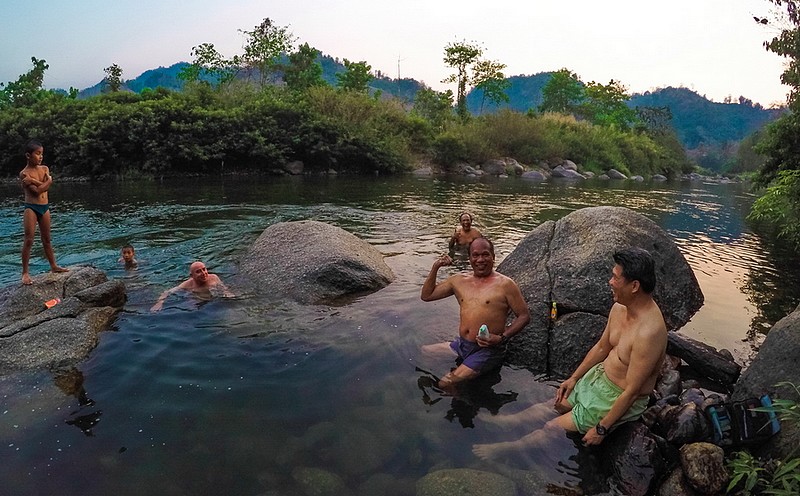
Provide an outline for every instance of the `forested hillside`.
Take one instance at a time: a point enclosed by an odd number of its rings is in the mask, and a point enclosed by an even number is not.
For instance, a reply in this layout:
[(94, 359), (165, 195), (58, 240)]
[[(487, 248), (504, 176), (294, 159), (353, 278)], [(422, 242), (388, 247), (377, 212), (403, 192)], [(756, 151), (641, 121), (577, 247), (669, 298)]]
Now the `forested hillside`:
[(732, 141), (739, 141), (778, 117), (782, 114), (783, 109), (766, 109), (743, 97), (730, 103), (722, 103), (712, 102), (688, 88), (679, 88), (667, 87), (656, 91), (632, 95), (630, 102), (630, 106), (667, 107), (671, 110), (674, 127), (682, 143), (689, 149), (696, 148), (702, 144), (721, 143)]
[[(48, 145), (48, 161), (63, 173), (84, 177), (163, 177), (169, 175), (244, 172), (279, 174), (300, 161), (305, 173), (392, 173), (408, 171), (420, 163), (448, 167), (483, 163), (495, 157), (513, 157), (525, 165), (570, 159), (597, 175), (612, 168), (628, 175), (675, 177), (694, 170), (675, 134), (653, 126), (634, 127), (636, 114), (626, 106), (628, 96), (620, 86), (596, 88), (591, 82), (579, 113), (554, 109), (544, 114), (503, 109), (471, 116), (466, 103), (468, 85), (481, 88), (492, 102), (505, 102), (510, 83), (500, 71), (503, 65), (477, 59), (481, 50), (464, 42), (447, 45), (444, 63), (460, 70), (446, 79), (456, 83), (457, 91), (438, 92), (412, 79), (395, 80), (373, 69), (368, 62), (331, 59), (306, 43), (294, 47), (292, 33), (266, 18), (252, 31), (245, 31), (244, 53), (225, 58), (209, 42), (192, 47), (193, 62), (150, 71), (127, 81), (117, 63), (105, 68), (99, 95), (79, 97), (78, 90), (58, 91), (41, 88), (48, 62), (32, 57), (32, 69), (0, 87), (0, 174), (12, 176), (19, 161), (19, 147), (31, 134)], [(465, 54), (480, 68), (480, 78), (461, 67)], [(524, 87), (517, 95), (534, 100), (542, 91)]]
[[(681, 142), (704, 166), (719, 169), (726, 158), (727, 150), (735, 152), (736, 144), (782, 114), (783, 109), (766, 109), (742, 97), (729, 103), (719, 103), (711, 101), (688, 88), (667, 87), (642, 94), (632, 94), (629, 105), (633, 107), (668, 107), (672, 115), (672, 124)], [(506, 78), (511, 84), (506, 93), (510, 99), (508, 103), (499, 105), (484, 98), (481, 91), (471, 91), (467, 96), (467, 105), (472, 114), (491, 113), (503, 108), (524, 112), (538, 108), (542, 101), (542, 89), (550, 79), (551, 72), (528, 75), (519, 75)], [(182, 87), (183, 83), (177, 76), (188, 63), (183, 62), (167, 67), (153, 69), (125, 82), (125, 87), (131, 91), (140, 92), (146, 88), (155, 88), (159, 86), (174, 90)], [(407, 103), (413, 102), (415, 95), (425, 84), (411, 78), (393, 79), (378, 72), (369, 84), (373, 91), (378, 90), (384, 94), (394, 96)], [(340, 60), (327, 55), (322, 55), (317, 59), (323, 70), (322, 78), (331, 85), (336, 85), (336, 74), (346, 70)], [(80, 92), (81, 98), (101, 93), (101, 83)]]
[[(786, 109), (766, 109), (743, 97), (724, 103), (713, 102), (690, 89), (668, 87), (641, 94), (632, 94), (628, 102), (629, 107), (668, 108), (672, 117), (671, 124), (689, 156), (700, 165), (710, 170), (721, 171), (729, 170), (736, 159), (740, 142), (780, 116)], [(529, 76), (513, 76), (506, 79), (511, 83), (506, 92), (509, 102), (498, 105), (484, 99), (481, 91), (471, 91), (467, 97), (468, 107), (473, 114), (490, 113), (504, 107), (521, 112), (538, 109), (542, 102), (542, 90), (551, 78), (552, 73), (540, 73)]]
[(506, 91), (510, 101), (506, 104), (498, 105), (490, 101), (483, 99), (482, 91), (471, 91), (467, 96), (467, 106), (471, 113), (475, 114), (492, 112), (496, 111), (500, 108), (506, 108), (524, 113), (529, 109), (538, 107), (542, 102), (542, 90), (551, 77), (551, 73), (547, 72), (528, 76), (524, 75), (512, 76), (506, 79), (512, 84)]

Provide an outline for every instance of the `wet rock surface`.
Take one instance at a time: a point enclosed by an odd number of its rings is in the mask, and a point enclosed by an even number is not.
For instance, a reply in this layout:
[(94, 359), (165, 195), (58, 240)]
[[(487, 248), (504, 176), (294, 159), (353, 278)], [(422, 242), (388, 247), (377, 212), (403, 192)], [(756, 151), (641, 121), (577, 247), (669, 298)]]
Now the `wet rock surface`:
[(345, 298), (358, 296), (379, 290), (394, 280), (394, 275), (383, 259), (383, 255), (368, 243), (339, 227), (316, 221), (279, 222), (264, 230), (243, 258), (241, 265), (241, 273), (256, 292), (289, 298), (304, 304), (334, 303)]
[[(125, 287), (121, 281), (109, 281), (103, 271), (90, 267), (72, 267), (68, 273), (47, 273), (34, 277), (31, 285), (16, 285), (5, 288), (0, 296), (0, 368), (0, 375), (25, 370), (64, 367), (71, 366), (83, 360), (97, 344), (100, 332), (108, 328), (126, 301)], [(59, 300), (50, 308), (45, 308), (47, 300)]]

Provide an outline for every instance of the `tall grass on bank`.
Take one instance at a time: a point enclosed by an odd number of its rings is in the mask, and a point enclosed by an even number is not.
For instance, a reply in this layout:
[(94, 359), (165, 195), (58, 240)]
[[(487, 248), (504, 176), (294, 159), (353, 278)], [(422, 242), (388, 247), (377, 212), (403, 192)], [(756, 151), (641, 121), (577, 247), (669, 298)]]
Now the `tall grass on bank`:
[(622, 131), (594, 125), (558, 114), (530, 116), (510, 111), (476, 117), (463, 122), (452, 120), (441, 131), (396, 100), (322, 86), (299, 92), (273, 86), (260, 88), (238, 82), (221, 89), (202, 84), (190, 84), (183, 91), (147, 90), (140, 93), (111, 93), (79, 101), (52, 93), (28, 107), (11, 107), (0, 111), (0, 175), (13, 176), (24, 166), (23, 145), (33, 137), (45, 145), (46, 161), (59, 174), (94, 177), (105, 175), (128, 177), (195, 173), (208, 174), (241, 170), (270, 173), (295, 160), (301, 160), (309, 173), (327, 171), (366, 173), (396, 173), (410, 169), (417, 161), (430, 159), (443, 166), (460, 160), (476, 165), (489, 159), (508, 155), (529, 166), (546, 160), (570, 159), (597, 173), (613, 167), (627, 174), (677, 174), (686, 161), (682, 149), (668, 146), (646, 133)]
[(573, 117), (554, 113), (533, 116), (510, 111), (502, 111), (495, 114), (486, 115), (473, 119), (462, 125), (451, 127), (436, 139), (436, 156), (441, 163), (450, 164), (461, 161), (476, 163), (500, 156), (510, 156), (524, 164), (535, 165), (543, 161), (556, 161), (568, 159), (582, 165), (584, 169), (599, 173), (614, 168), (626, 174), (650, 175), (655, 174), (675, 175), (692, 168), (686, 159), (682, 149), (668, 148), (664, 143), (645, 133), (624, 131), (577, 120)]

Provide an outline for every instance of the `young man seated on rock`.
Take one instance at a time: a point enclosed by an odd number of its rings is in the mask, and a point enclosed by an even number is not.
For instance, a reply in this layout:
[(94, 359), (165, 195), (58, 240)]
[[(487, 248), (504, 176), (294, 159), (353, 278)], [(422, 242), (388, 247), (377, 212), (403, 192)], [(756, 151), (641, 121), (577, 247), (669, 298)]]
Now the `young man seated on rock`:
[[(667, 329), (661, 311), (651, 296), (656, 284), (655, 263), (649, 252), (639, 248), (629, 248), (613, 254), (615, 264), (609, 281), (614, 302), (609, 314), (607, 324), (600, 339), (589, 351), (572, 376), (563, 382), (556, 392), (554, 407), (559, 416), (546, 422), (543, 427), (515, 441), (473, 445), (473, 453), (484, 459), (527, 447), (546, 446), (550, 439), (565, 431), (582, 433), (584, 445), (598, 445), (612, 429), (625, 422), (637, 419), (647, 407), (649, 396), (655, 386), (666, 351), (667, 341)], [(528, 422), (545, 421), (554, 414), (546, 404), (538, 404), (513, 415), (490, 417), (486, 420), (503, 425), (513, 425)]]

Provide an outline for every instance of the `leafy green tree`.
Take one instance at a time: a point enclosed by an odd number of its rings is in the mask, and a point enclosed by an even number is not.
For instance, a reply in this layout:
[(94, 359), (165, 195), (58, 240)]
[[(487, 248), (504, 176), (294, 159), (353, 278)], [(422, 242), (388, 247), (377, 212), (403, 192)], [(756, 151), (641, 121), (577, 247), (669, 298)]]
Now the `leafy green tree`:
[(742, 139), (738, 147), (735, 158), (728, 171), (732, 173), (754, 172), (759, 170), (763, 165), (765, 161), (765, 157), (756, 150), (763, 136), (764, 132), (759, 130)]
[(628, 130), (636, 121), (636, 111), (627, 106), (627, 102), (630, 98), (625, 87), (619, 82), (612, 79), (606, 86), (593, 81), (587, 84), (585, 90), (586, 98), (579, 108), (579, 112), (588, 120), (596, 124), (613, 127), (623, 130)]
[(506, 93), (506, 91), (511, 85), (510, 81), (506, 80), (505, 76), (502, 71), (506, 68), (506, 65), (499, 62), (486, 60), (480, 60), (475, 63), (471, 82), (474, 87), (482, 92), (482, 97), (480, 109), (480, 113), (482, 113), (484, 103), (487, 98), (495, 104), (507, 103), (510, 99)]
[(305, 90), (314, 86), (318, 86), (326, 84), (322, 77), (323, 71), (322, 66), (317, 60), (320, 54), (318, 50), (312, 47), (307, 42), (298, 47), (297, 51), (288, 55), (288, 62), (284, 68), (284, 80), (286, 84), (290, 89), (299, 90)]
[(241, 61), (239, 56), (235, 56), (231, 59), (226, 59), (218, 52), (213, 44), (209, 43), (203, 43), (192, 48), (191, 53), (193, 60), (191, 64), (183, 68), (177, 77), (187, 82), (192, 82), (205, 81), (209, 79), (220, 85), (232, 81), (237, 75)]
[(639, 130), (645, 131), (653, 135), (662, 134), (670, 131), (674, 132), (671, 122), (673, 118), (671, 110), (668, 106), (652, 107), (654, 106), (638, 106), (634, 109)]
[(104, 91), (105, 90), (112, 92), (118, 92), (121, 88), (123, 84), (122, 75), (122, 70), (118, 64), (112, 64), (112, 65), (104, 69), (106, 75), (103, 80)]
[(16, 81), (5, 84), (0, 83), (0, 108), (11, 106), (20, 107), (26, 107), (43, 98), (46, 91), (42, 89), (44, 74), (49, 67), (44, 59), (31, 58), (34, 67), (28, 72), (20, 76)]
[(468, 43), (465, 41), (449, 43), (445, 48), (444, 63), (457, 71), (443, 80), (443, 83), (457, 83), (456, 106), (457, 113), (464, 121), (468, 116), (466, 101), (467, 86), (470, 81), (470, 69), (478, 60), (483, 53), (483, 48), (473, 43)]
[(374, 77), (370, 74), (371, 66), (364, 61), (358, 62), (352, 62), (344, 58), (345, 71), (336, 74), (339, 89), (346, 91), (350, 91), (362, 93), (367, 93), (369, 83)]
[(562, 69), (553, 73), (552, 76), (542, 90), (542, 102), (538, 109), (542, 112), (556, 112), (566, 114), (574, 114), (586, 98), (584, 86), (578, 75), (563, 67)]
[(429, 121), (434, 128), (442, 131), (453, 116), (453, 103), (454, 97), (451, 89), (444, 92), (438, 92), (432, 89), (426, 87), (419, 90), (416, 94), (412, 111), (415, 114)]
[(776, 227), (779, 234), (793, 242), (796, 248), (800, 249), (800, 2), (793, 0), (769, 0), (781, 10), (775, 13), (774, 19), (756, 18), (760, 24), (774, 24), (781, 29), (780, 33), (771, 40), (764, 43), (766, 49), (785, 58), (786, 62), (780, 81), (790, 87), (788, 98), (788, 112), (767, 127), (766, 134), (755, 150), (767, 156), (765, 163), (756, 176), (755, 181), (757, 185), (767, 188), (763, 196), (753, 203), (750, 218), (766, 222)]
[(244, 53), (241, 59), (247, 68), (258, 72), (260, 85), (263, 86), (270, 81), (273, 72), (278, 65), (281, 57), (291, 52), (296, 39), (286, 26), (277, 26), (270, 18), (265, 18), (262, 23), (254, 27), (253, 31), (240, 30), (245, 36)]

